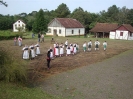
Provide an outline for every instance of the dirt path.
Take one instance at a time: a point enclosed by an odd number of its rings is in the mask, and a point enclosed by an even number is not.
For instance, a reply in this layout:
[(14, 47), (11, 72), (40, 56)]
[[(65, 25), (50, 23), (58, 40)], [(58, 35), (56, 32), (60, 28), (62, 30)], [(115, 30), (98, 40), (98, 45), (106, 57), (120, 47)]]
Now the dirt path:
[(42, 87), (43, 90), (51, 94), (60, 96), (67, 99), (132, 99), (133, 95), (133, 50), (131, 50), (123, 53), (112, 58), (93, 64), (83, 67), (72, 70), (62, 73), (52, 76), (45, 80), (43, 84), (39, 87)]

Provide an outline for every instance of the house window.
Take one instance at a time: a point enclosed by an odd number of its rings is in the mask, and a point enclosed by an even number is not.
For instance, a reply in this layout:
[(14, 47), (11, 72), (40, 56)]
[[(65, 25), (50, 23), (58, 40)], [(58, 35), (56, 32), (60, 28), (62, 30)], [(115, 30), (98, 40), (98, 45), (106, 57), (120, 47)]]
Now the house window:
[(120, 32), (120, 36), (123, 36), (123, 32)]
[(74, 34), (74, 30), (72, 30), (72, 34)]
[(48, 29), (48, 33), (51, 33), (51, 29), (49, 27)]
[(20, 21), (17, 22), (20, 23)]
[(59, 29), (59, 34), (61, 34), (61, 29)]

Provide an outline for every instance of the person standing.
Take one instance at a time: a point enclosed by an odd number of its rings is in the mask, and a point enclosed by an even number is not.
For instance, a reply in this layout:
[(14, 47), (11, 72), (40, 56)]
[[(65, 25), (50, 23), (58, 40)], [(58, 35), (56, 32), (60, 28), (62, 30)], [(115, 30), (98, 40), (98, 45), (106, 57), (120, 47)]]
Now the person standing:
[(95, 43), (95, 51), (100, 49), (99, 48), (100, 43), (97, 39), (97, 41), (95, 41), (94, 45)]
[(106, 50), (107, 46), (107, 42), (105, 42), (107, 41), (103, 42), (104, 52)]
[(41, 37), (41, 42), (44, 42), (44, 34), (42, 34)]
[(36, 48), (36, 56), (40, 54), (40, 47), (39, 49), (40, 46), (38, 42), (37, 43), (35, 46)]
[(65, 46), (67, 49), (68, 43), (68, 38), (65, 42)]
[(29, 57), (28, 46), (26, 44), (25, 47), (21, 50), (23, 50), (22, 58), (25, 59), (29, 59)]
[(83, 49), (85, 53), (86, 52), (86, 48), (87, 44), (86, 46), (86, 40), (83, 45)]
[(64, 47), (62, 42), (60, 46), (59, 45), (60, 49), (60, 57), (62, 57), (64, 53)]
[(76, 54), (77, 52), (77, 48), (76, 44), (73, 44), (73, 54)]
[(66, 56), (70, 56), (71, 52), (70, 50), (70, 46), (67, 46), (66, 51)]
[(51, 46), (50, 48), (50, 58), (53, 59), (54, 59), (53, 50)]
[(91, 39), (88, 43), (88, 51), (91, 51), (92, 44)]
[(35, 58), (35, 52), (34, 48), (35, 48), (33, 44), (30, 46), (29, 45), (30, 53), (30, 58), (31, 60)]
[(18, 45), (17, 44), (17, 38), (15, 36), (14, 41), (14, 46)]
[(38, 42), (40, 42), (41, 35), (42, 34), (38, 33)]
[(50, 54), (50, 50), (48, 50), (47, 55), (47, 68), (50, 69), (50, 60), (51, 62)]
[(18, 44), (21, 48), (22, 44), (22, 39), (19, 35), (18, 40)]

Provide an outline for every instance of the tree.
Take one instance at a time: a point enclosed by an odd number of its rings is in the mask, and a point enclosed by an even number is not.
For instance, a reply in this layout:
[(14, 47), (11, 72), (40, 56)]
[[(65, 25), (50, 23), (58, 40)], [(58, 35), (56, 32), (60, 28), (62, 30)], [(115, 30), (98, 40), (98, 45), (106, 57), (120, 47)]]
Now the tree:
[(128, 13), (127, 19), (129, 19), (129, 25), (130, 23), (133, 27), (133, 9), (130, 9)]
[(62, 5), (61, 3), (55, 11), (56, 15), (56, 17), (63, 18), (69, 17), (70, 13), (70, 11), (66, 4), (62, 3)]
[(7, 7), (8, 6), (7, 3), (2, 0), (0, 0), (0, 4), (5, 5)]
[(33, 32), (35, 33), (42, 32), (46, 32), (47, 30), (47, 21), (44, 17), (44, 13), (42, 9), (41, 8), (37, 14), (36, 18), (33, 25)]
[(79, 8), (77, 8), (72, 12), (71, 17), (77, 20), (82, 23), (85, 27), (86, 28), (86, 32), (90, 31), (89, 30), (89, 26), (91, 18), (90, 13), (89, 14), (86, 10), (85, 12), (80, 6)]

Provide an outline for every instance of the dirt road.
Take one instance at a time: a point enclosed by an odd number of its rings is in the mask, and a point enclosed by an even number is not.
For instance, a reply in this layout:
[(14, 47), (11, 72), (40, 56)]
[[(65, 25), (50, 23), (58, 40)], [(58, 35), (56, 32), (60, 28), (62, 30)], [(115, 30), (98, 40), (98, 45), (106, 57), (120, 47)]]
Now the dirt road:
[(60, 96), (67, 99), (132, 99), (133, 95), (133, 50), (129, 50), (119, 55), (117, 55), (112, 58), (110, 58), (101, 62), (100, 62), (86, 66), (72, 70), (52, 76), (46, 79), (42, 85), (40, 85), (41, 88), (48, 93), (55, 95)]

